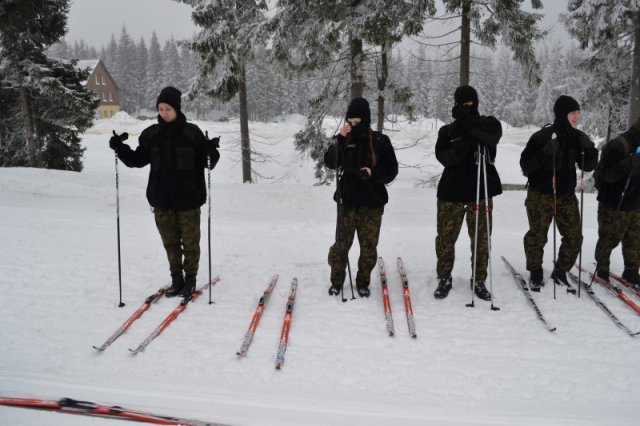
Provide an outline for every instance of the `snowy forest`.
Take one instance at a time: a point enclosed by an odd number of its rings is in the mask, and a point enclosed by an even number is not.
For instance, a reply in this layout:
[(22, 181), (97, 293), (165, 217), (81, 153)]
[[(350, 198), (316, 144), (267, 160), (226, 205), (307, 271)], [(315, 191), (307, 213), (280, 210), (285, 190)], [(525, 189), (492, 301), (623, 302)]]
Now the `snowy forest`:
[[(573, 38), (566, 40), (547, 40), (539, 27), (540, 13), (523, 11), (523, 1), (446, 0), (440, 11), (433, 0), (395, 1), (321, 1), (303, 5), (293, 1), (181, 1), (193, 7), (192, 19), (201, 31), (189, 40), (170, 39), (161, 46), (156, 33), (135, 42), (123, 26), (103, 47), (89, 46), (83, 41), (67, 42), (64, 37), (68, 0), (51, 2), (49, 28), (39, 28), (35, 16), (44, 12), (42, 2), (30, 1), (34, 8), (25, 8), (25, 2), (8, 0), (0, 8), (1, 22), (17, 14), (20, 18), (0, 29), (2, 60), (0, 64), (0, 97), (10, 100), (0, 119), (4, 123), (0, 135), (0, 165), (35, 165), (80, 171), (82, 151), (73, 139), (48, 138), (50, 132), (44, 124), (83, 130), (94, 111), (86, 98), (82, 108), (71, 108), (65, 123), (46, 118), (47, 114), (28, 113), (27, 93), (33, 107), (54, 90), (53, 81), (69, 86), (51, 70), (76, 60), (101, 58), (120, 87), (121, 109), (133, 116), (153, 116), (154, 100), (162, 86), (172, 85), (189, 95), (184, 108), (196, 119), (226, 119), (239, 115), (243, 125), (247, 120), (267, 122), (281, 119), (295, 112), (310, 117), (306, 128), (296, 136), (296, 147), (315, 158), (327, 135), (319, 133), (319, 124), (326, 115), (341, 116), (349, 98), (362, 95), (377, 103), (378, 129), (388, 128), (400, 114), (411, 120), (433, 118), (448, 121), (455, 87), (469, 83), (478, 89), (482, 114), (493, 115), (510, 126), (541, 126), (549, 122), (552, 104), (559, 94), (570, 94), (582, 103), (583, 129), (593, 137), (608, 138), (628, 127), (631, 98), (638, 96), (631, 86), (639, 61), (633, 63), (640, 28), (637, 0), (611, 2), (572, 0), (560, 19)], [(46, 33), (36, 52), (28, 39), (14, 44), (19, 29), (31, 27), (36, 41), (38, 31)], [(250, 169), (250, 136), (242, 127), (242, 150), (246, 168)], [(67, 92), (77, 105), (82, 87)], [(531, 6), (543, 13), (541, 1), (531, 0)], [(34, 161), (34, 150), (40, 150), (41, 161)], [(51, 159), (56, 156), (67, 156), (63, 162)], [(77, 70), (74, 84), (83, 79)], [(317, 178), (324, 175), (319, 164)], [(250, 173), (245, 173), (245, 181), (251, 181)]]

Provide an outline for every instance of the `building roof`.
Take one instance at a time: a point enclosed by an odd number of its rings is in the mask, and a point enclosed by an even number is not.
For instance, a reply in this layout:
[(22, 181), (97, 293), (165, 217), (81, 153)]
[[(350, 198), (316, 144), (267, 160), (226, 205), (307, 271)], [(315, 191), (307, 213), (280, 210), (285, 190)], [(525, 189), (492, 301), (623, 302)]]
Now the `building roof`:
[[(87, 69), (89, 70), (89, 76), (92, 74), (100, 61), (100, 59), (89, 59), (85, 60), (78, 60), (77, 64), (76, 65), (77, 68), (82, 70)], [(81, 83), (82, 85), (86, 85), (87, 81), (88, 80), (86, 80)]]

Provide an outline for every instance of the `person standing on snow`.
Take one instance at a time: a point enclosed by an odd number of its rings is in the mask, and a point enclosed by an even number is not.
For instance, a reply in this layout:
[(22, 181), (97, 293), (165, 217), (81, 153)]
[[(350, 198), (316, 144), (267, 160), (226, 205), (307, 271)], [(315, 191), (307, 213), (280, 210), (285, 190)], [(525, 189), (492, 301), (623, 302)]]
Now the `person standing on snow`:
[(613, 249), (621, 242), (624, 265), (623, 278), (633, 285), (636, 290), (640, 290), (640, 276), (638, 272), (640, 265), (640, 154), (636, 152), (640, 145), (640, 118), (625, 132), (603, 145), (600, 161), (594, 174), (598, 188), (598, 232), (599, 236), (595, 251), (595, 259), (597, 263), (597, 275), (609, 282), (610, 255)]
[(551, 277), (555, 282), (568, 285), (566, 274), (574, 264), (579, 254), (583, 239), (581, 228), (578, 200), (575, 192), (577, 181), (576, 165), (586, 172), (594, 170), (597, 162), (598, 152), (590, 138), (583, 132), (577, 129), (580, 118), (580, 106), (574, 98), (562, 94), (556, 101), (553, 108), (555, 118), (552, 125), (547, 125), (532, 135), (521, 155), (520, 164), (523, 173), (528, 179), (528, 190), (525, 204), (530, 228), (524, 237), (524, 247), (526, 258), (526, 267), (530, 274), (530, 285), (532, 290), (538, 290), (544, 285), (543, 268), (543, 254), (549, 227), (555, 214), (555, 218), (558, 230), (562, 238), (557, 258)]
[(207, 166), (207, 156), (209, 156), (211, 168), (215, 167), (220, 155), (217, 149), (218, 139), (208, 140), (200, 129), (195, 125), (187, 122), (185, 115), (181, 111), (181, 92), (173, 87), (164, 87), (157, 98), (158, 123), (146, 128), (139, 137), (139, 145), (134, 151), (117, 136), (110, 138), (109, 145), (126, 166), (139, 168), (151, 164), (146, 194), (155, 216), (155, 221), (168, 257), (172, 283), (166, 293), (166, 297), (174, 297), (180, 294), (184, 297), (190, 296), (195, 289), (200, 255), (200, 208), (207, 199), (204, 170)]
[(369, 297), (370, 274), (377, 262), (377, 248), (384, 206), (388, 201), (388, 194), (385, 186), (394, 180), (398, 172), (398, 164), (393, 147), (388, 136), (371, 129), (371, 115), (368, 101), (363, 98), (354, 98), (349, 104), (345, 123), (336, 136), (337, 143), (331, 145), (324, 155), (324, 165), (330, 169), (342, 169), (338, 183), (340, 190), (335, 192), (334, 199), (338, 204), (338, 218), (336, 228), (335, 241), (329, 250), (328, 261), (331, 268), (329, 295), (338, 295), (342, 289), (346, 275), (348, 256), (356, 231), (360, 247), (356, 285), (358, 293), (361, 297)]
[[(474, 264), (474, 243), (477, 237), (477, 268), (474, 285), (472, 277), (471, 286), (479, 298), (486, 301), (491, 300), (491, 295), (485, 285), (489, 257), (486, 214), (478, 214), (478, 236), (474, 235), (476, 226), (474, 206), (476, 202), (478, 187), (480, 196), (479, 212), (484, 212), (488, 202), (491, 221), (492, 197), (502, 193), (501, 181), (493, 162), (496, 156), (498, 143), (502, 135), (501, 123), (494, 117), (480, 115), (478, 109), (478, 94), (472, 86), (459, 86), (454, 93), (455, 104), (452, 110), (453, 122), (440, 128), (435, 149), (437, 159), (445, 167), (437, 187), (437, 236), (435, 241), (436, 247), (438, 284), (433, 296), (438, 299), (445, 299), (452, 288), (452, 273), (455, 257), (455, 245), (465, 217), (469, 236), (471, 240), (471, 264)], [(489, 200), (485, 200), (484, 181), (478, 182), (479, 153), (486, 148), (487, 155), (486, 162), (488, 194)]]

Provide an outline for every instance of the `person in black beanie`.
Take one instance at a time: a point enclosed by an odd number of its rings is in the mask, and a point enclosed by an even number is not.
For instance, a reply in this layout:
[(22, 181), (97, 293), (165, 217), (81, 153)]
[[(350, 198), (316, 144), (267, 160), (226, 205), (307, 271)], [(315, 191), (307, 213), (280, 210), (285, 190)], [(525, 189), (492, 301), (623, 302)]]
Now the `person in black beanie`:
[(115, 134), (108, 143), (126, 166), (139, 168), (151, 164), (146, 195), (153, 210), (157, 227), (167, 254), (172, 280), (172, 284), (166, 293), (166, 297), (174, 297), (180, 294), (184, 297), (190, 296), (195, 289), (200, 255), (200, 208), (206, 201), (206, 191), (204, 171), (209, 158), (209, 168), (214, 168), (219, 158), (217, 138), (208, 140), (198, 126), (188, 122), (181, 110), (181, 91), (170, 86), (161, 90), (156, 102), (158, 113), (157, 123), (145, 129), (140, 135), (138, 146), (134, 151)]
[(561, 284), (568, 285), (566, 274), (574, 264), (579, 254), (583, 238), (581, 228), (578, 200), (575, 191), (577, 183), (576, 166), (587, 172), (594, 170), (598, 157), (598, 152), (590, 138), (583, 132), (577, 129), (580, 118), (580, 106), (574, 98), (562, 94), (556, 101), (553, 108), (555, 118), (553, 124), (545, 126), (531, 136), (521, 155), (520, 164), (523, 173), (528, 179), (528, 190), (525, 204), (530, 228), (524, 237), (524, 246), (526, 258), (526, 266), (530, 273), (530, 288), (536, 292), (544, 285), (543, 266), (543, 255), (549, 228), (554, 216), (554, 209), (557, 227), (562, 238), (556, 261), (551, 274), (552, 279)]
[[(437, 228), (436, 247), (438, 284), (433, 296), (438, 299), (444, 299), (452, 288), (452, 274), (455, 258), (455, 245), (465, 217), (469, 236), (471, 240), (471, 266), (474, 261), (473, 257), (475, 234), (475, 213), (474, 206), (476, 202), (478, 183), (477, 171), (479, 166), (476, 160), (479, 149), (486, 149), (487, 192), (489, 199), (485, 200), (484, 180), (480, 181), (480, 200), (479, 211), (484, 212), (488, 203), (491, 219), (492, 198), (502, 193), (501, 181), (493, 163), (497, 152), (497, 145), (502, 135), (501, 123), (494, 117), (480, 115), (478, 108), (478, 94), (472, 86), (459, 86), (454, 93), (455, 104), (452, 110), (453, 122), (440, 128), (435, 148), (436, 158), (445, 167), (437, 187)], [(478, 214), (478, 223), (476, 276), (471, 278), (471, 286), (481, 300), (491, 300), (491, 295), (485, 285), (488, 262), (488, 246), (486, 214)]]
[(357, 232), (360, 249), (356, 282), (357, 291), (361, 297), (368, 297), (371, 272), (377, 261), (377, 248), (384, 206), (388, 201), (388, 194), (385, 186), (394, 180), (398, 172), (398, 165), (393, 147), (388, 136), (371, 129), (371, 115), (368, 101), (363, 98), (354, 98), (349, 104), (345, 123), (336, 136), (336, 143), (331, 145), (324, 155), (324, 165), (330, 169), (341, 168), (342, 172), (339, 182), (341, 200), (337, 190), (333, 198), (338, 204), (338, 218), (334, 243), (329, 250), (328, 261), (331, 268), (329, 295), (338, 295), (342, 289), (346, 275), (348, 253)]

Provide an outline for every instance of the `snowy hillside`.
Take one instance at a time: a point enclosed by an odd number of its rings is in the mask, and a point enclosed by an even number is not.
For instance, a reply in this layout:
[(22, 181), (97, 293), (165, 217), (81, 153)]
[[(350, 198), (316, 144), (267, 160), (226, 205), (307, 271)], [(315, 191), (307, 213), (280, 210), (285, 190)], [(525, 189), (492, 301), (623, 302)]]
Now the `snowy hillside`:
[[(119, 167), (124, 308), (118, 308), (115, 169), (108, 139), (112, 129), (129, 132), (134, 147), (138, 133), (150, 124), (121, 115), (98, 123), (84, 136), (85, 170), (81, 173), (15, 168), (0, 168), (0, 284), (4, 301), (0, 316), (0, 396), (61, 398), (66, 397), (227, 424), (253, 426), (334, 425), (448, 425), (637, 425), (640, 412), (640, 339), (627, 336), (583, 293), (580, 299), (558, 288), (556, 300), (550, 284), (535, 296), (544, 315), (558, 330), (551, 334), (540, 325), (522, 292), (499, 259), (505, 255), (519, 270), (524, 271), (523, 236), (527, 229), (523, 191), (508, 191), (495, 199), (493, 246), (493, 288), (498, 312), (476, 298), (476, 308), (469, 308), (469, 241), (464, 228), (458, 241), (453, 290), (445, 300), (434, 300), (436, 203), (434, 187), (420, 185), (442, 171), (433, 154), (438, 122), (401, 123), (388, 131), (403, 167), (389, 190), (390, 202), (384, 213), (379, 250), (386, 262), (396, 335), (387, 336), (377, 273), (372, 276), (372, 297), (345, 302), (327, 295), (329, 269), (325, 259), (334, 234), (335, 212), (331, 186), (314, 186), (313, 163), (292, 150), (292, 135), (304, 125), (303, 117), (291, 117), (284, 123), (250, 124), (257, 170), (264, 178), (256, 185), (241, 184), (238, 123), (197, 122), (209, 135), (222, 135), (222, 159), (212, 174), (212, 264), (221, 281), (213, 289), (214, 304), (209, 305), (207, 293), (197, 300), (142, 353), (132, 356), (127, 349), (139, 344), (179, 302), (162, 298), (102, 354), (92, 350), (120, 326), (139, 305), (169, 279), (166, 257), (144, 194), (148, 170)], [(121, 424), (116, 421), (0, 407), (0, 425), (52, 425)], [(497, 165), (504, 183), (525, 184), (517, 160), (533, 129), (507, 129), (499, 147)], [(272, 274), (280, 277), (246, 358), (238, 360), (236, 354), (257, 303)], [(274, 362), (291, 278), (299, 280), (289, 345), (283, 370), (275, 371)], [(408, 275), (418, 336), (414, 341), (408, 334), (395, 258), (402, 255)], [(584, 262), (590, 269), (597, 233), (595, 194), (585, 194)], [(599, 287), (594, 290), (629, 329), (640, 331), (640, 316)], [(208, 277), (206, 204), (202, 216), (200, 283)], [(612, 271), (620, 272), (623, 265), (619, 248), (612, 257)], [(553, 257), (550, 240), (545, 253), (546, 277)], [(358, 250), (356, 243), (349, 256), (355, 272)], [(327, 134), (334, 132), (337, 123), (327, 123)]]

